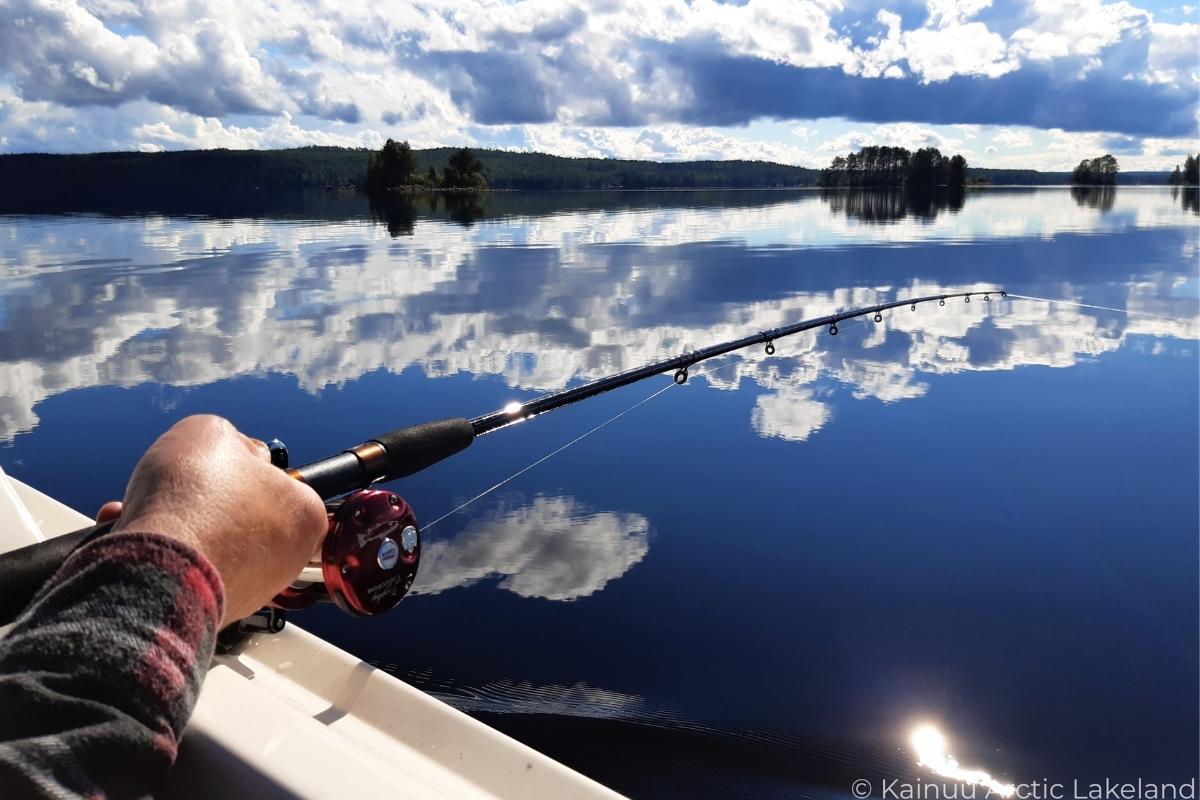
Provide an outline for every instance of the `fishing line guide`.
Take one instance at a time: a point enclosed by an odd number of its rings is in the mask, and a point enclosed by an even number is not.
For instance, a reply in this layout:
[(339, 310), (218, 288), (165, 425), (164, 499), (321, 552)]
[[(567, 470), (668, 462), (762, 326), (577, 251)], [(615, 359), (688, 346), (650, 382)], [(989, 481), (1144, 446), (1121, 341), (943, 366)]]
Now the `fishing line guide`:
[[(420, 527), (409, 504), (394, 492), (371, 488), (375, 484), (415, 474), (469, 447), (476, 438), (539, 415), (660, 374), (673, 373), (674, 384), (686, 384), (691, 365), (760, 343), (769, 357), (776, 353), (775, 340), (827, 325), (830, 336), (838, 333), (837, 322), (872, 314), (876, 324), (883, 321), (882, 312), (908, 304), (913, 312), (918, 304), (961, 297), (969, 304), (972, 295), (982, 294), (986, 301), (994, 291), (1007, 298), (1005, 290), (991, 289), (908, 298), (805, 320), (692, 351), (503, 408), (473, 419), (459, 417), (433, 421), (393, 430), (336, 454), (298, 467), (289, 467), (286, 447), (276, 439), (268, 445), (271, 463), (313, 488), (326, 502), (329, 529), (323, 543), (319, 562), (311, 563), (291, 586), (278, 595), (263, 620), (250, 620), (247, 628), (268, 631), (283, 628), (279, 610), (293, 610), (327, 598), (351, 614), (369, 616), (388, 611), (400, 601), (413, 583), (420, 557)], [(112, 528), (111, 521), (0, 555), (0, 625), (14, 620), (36, 592), (75, 548)]]

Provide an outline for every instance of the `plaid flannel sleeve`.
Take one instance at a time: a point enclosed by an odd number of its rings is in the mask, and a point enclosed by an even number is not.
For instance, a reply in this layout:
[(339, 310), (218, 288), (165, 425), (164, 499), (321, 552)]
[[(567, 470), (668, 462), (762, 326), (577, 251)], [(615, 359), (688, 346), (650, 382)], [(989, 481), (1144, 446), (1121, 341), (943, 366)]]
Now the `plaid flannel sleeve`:
[(74, 552), (0, 642), (0, 793), (1, 797), (106, 798), (143, 797), (153, 792), (175, 760), (177, 744), (193, 708), (213, 652), (224, 603), (223, 587), (215, 568), (197, 551), (181, 541), (155, 533), (121, 532), (96, 539)]

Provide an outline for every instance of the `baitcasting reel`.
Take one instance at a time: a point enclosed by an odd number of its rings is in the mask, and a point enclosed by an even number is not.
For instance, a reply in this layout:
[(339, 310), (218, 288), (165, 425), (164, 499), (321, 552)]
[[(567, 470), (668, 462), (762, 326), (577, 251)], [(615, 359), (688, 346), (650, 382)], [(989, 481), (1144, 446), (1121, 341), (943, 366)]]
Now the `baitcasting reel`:
[(272, 606), (284, 610), (298, 610), (320, 600), (331, 600), (343, 610), (357, 616), (370, 616), (389, 611), (401, 600), (413, 583), (418, 568), (420, 553), (420, 537), (417, 522), (410, 506), (397, 494), (384, 490), (361, 490), (336, 503), (327, 503), (329, 528), (322, 544), (319, 563), (310, 563), (294, 583), (274, 598)]
[[(310, 562), (294, 583), (274, 598), (272, 607), (282, 610), (300, 610), (318, 601), (330, 600), (344, 611), (356, 616), (370, 616), (389, 611), (402, 599), (413, 583), (419, 565), (420, 551), (419, 527), (410, 505), (397, 494), (386, 490), (363, 489), (327, 502), (328, 530), (321, 547), (319, 562)], [(286, 467), (286, 451), (277, 440), (270, 444), (273, 464)]]

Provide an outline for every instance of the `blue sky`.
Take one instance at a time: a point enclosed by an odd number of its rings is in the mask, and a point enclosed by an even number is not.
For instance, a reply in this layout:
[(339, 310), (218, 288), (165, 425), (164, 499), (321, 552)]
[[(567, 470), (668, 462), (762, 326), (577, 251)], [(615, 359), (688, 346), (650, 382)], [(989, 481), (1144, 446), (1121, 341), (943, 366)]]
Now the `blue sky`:
[(580, 155), (659, 159), (762, 158), (813, 166), (867, 143), (930, 146), (964, 154), (973, 165), (1067, 169), (1081, 158), (1112, 151), (1126, 169), (1168, 168), (1199, 148), (1200, 11), (1185, 3), (1087, 0), (908, 0), (880, 5), (851, 0), (590, 0), (586, 2), (459, 0), (233, 2), (229, 0), (0, 0), (0, 152), (334, 145), (376, 147), (385, 137), (406, 138), (416, 146), (467, 144)]

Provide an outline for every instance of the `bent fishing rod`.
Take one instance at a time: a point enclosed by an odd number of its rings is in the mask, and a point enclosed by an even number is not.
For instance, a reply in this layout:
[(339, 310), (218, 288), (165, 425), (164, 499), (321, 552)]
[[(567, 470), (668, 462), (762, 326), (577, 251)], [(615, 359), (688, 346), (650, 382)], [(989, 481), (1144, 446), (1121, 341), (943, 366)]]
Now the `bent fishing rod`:
[[(1008, 296), (1004, 290), (995, 289), (925, 296), (889, 302), (805, 320), (699, 349), (500, 409), (472, 419), (460, 417), (433, 421), (390, 431), (338, 454), (289, 469), (287, 449), (278, 439), (269, 444), (272, 462), (315, 490), (326, 501), (329, 529), (322, 543), (319, 561), (315, 560), (272, 602), (275, 609), (294, 610), (328, 599), (350, 614), (368, 616), (391, 610), (413, 584), (420, 558), (420, 527), (408, 502), (393, 492), (370, 488), (375, 484), (413, 475), (467, 448), (476, 439), (522, 421), (658, 375), (672, 373), (675, 384), (687, 383), (690, 368), (700, 362), (762, 343), (767, 355), (774, 355), (776, 340), (826, 326), (830, 335), (837, 335), (839, 322), (869, 315), (879, 324), (884, 311), (908, 305), (913, 312), (921, 304), (963, 298), (968, 304), (973, 296)], [(113, 523), (107, 522), (0, 555), (0, 625), (12, 621), (75, 548), (110, 529)]]

